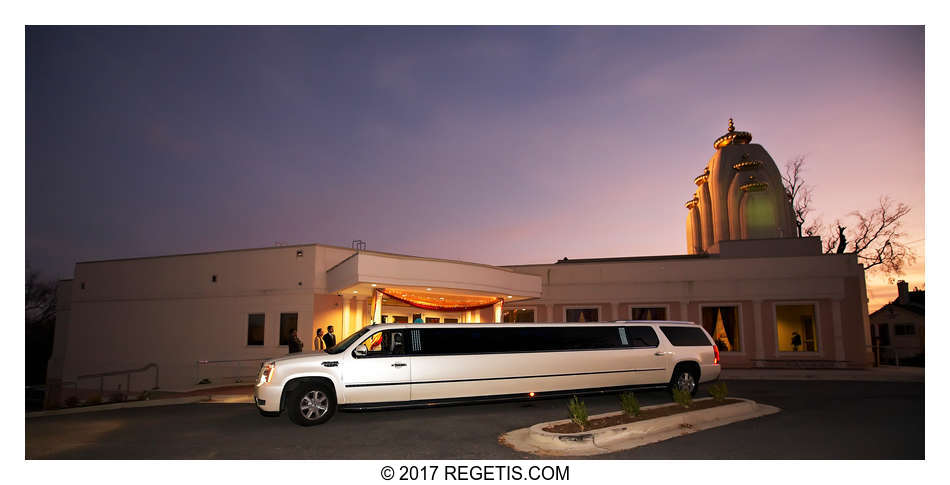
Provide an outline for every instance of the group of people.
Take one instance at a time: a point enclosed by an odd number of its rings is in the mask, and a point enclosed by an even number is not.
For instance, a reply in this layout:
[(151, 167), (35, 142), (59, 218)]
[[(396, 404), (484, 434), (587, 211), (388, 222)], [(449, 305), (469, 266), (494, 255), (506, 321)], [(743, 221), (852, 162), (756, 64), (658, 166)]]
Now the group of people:
[[(334, 333), (334, 327), (329, 325), (325, 334), (322, 328), (317, 329), (317, 333), (314, 342), (314, 351), (323, 351), (336, 345), (336, 337)], [(298, 337), (296, 329), (291, 329), (289, 336), (288, 347), (289, 353), (297, 353), (303, 351), (303, 343)]]

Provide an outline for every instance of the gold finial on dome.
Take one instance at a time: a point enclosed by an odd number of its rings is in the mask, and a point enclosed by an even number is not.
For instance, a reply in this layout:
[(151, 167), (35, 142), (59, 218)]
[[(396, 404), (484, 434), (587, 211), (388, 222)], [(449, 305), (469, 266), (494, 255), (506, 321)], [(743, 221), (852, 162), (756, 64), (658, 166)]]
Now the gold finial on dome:
[(716, 150), (731, 144), (746, 144), (750, 142), (752, 138), (751, 133), (742, 131), (735, 131), (734, 121), (731, 117), (729, 120), (728, 131), (725, 135), (720, 136), (714, 143), (714, 147)]

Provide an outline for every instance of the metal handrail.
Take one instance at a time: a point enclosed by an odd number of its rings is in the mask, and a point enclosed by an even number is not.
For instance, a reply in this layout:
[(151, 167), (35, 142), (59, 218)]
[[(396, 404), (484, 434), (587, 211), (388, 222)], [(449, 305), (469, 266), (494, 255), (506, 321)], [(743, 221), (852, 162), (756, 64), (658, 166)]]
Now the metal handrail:
[(104, 377), (106, 377), (125, 374), (127, 379), (126, 393), (130, 392), (131, 374), (139, 372), (143, 372), (153, 368), (155, 369), (155, 383), (153, 389), (159, 389), (159, 366), (155, 363), (150, 363), (142, 368), (107, 372), (94, 374), (81, 375), (76, 378), (76, 386), (78, 390), (78, 382), (83, 379), (99, 378), (100, 380), (99, 393), (102, 394), (104, 390)]
[[(201, 365), (214, 364), (219, 364), (223, 363), (228, 364), (234, 363), (253, 362), (257, 363), (259, 367), (265, 361), (271, 358), (258, 358), (256, 359), (243, 359), (221, 360), (197, 360), (195, 363), (195, 383), (201, 383), (201, 376), (200, 371)], [(249, 377), (253, 379), (254, 375), (245, 376), (221, 376), (222, 379), (239, 378)]]

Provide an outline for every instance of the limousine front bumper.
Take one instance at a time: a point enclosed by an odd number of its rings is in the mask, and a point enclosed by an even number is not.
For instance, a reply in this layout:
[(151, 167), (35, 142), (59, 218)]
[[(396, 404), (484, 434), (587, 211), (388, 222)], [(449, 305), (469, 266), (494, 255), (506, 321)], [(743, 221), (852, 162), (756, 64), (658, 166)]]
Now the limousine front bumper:
[(264, 384), (264, 385), (255, 386), (254, 395), (253, 395), (256, 406), (262, 411), (271, 413), (280, 411), (281, 387), (277, 385)]

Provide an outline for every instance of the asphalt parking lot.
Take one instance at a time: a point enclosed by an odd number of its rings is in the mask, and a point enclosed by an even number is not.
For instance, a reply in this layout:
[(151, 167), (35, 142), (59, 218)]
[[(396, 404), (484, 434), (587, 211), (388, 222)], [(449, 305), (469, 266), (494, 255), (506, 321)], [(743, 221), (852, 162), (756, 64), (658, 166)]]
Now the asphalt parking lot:
[[(514, 451), (496, 443), (500, 433), (542, 422), (566, 417), (566, 399), (365, 412), (341, 412), (325, 425), (307, 428), (294, 425), (283, 415), (278, 418), (262, 418), (252, 404), (220, 404), (206, 403), (100, 412), (26, 419), (26, 459), (518, 459), (536, 457)], [(631, 450), (597, 457), (604, 459), (924, 459), (924, 383), (893, 382), (777, 381), (727, 381), (731, 396), (744, 397), (782, 408), (781, 413), (685, 436)], [(591, 414), (620, 409), (616, 394), (584, 396)], [(645, 391), (637, 394), (644, 406), (671, 401), (664, 391)]]

